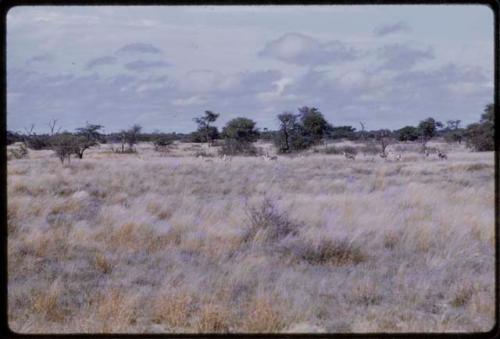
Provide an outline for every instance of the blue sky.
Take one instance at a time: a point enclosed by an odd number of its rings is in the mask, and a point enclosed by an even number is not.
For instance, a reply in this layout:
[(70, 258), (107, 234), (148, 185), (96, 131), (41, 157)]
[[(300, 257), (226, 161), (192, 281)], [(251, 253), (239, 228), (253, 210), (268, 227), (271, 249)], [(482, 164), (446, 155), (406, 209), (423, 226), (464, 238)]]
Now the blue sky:
[(332, 124), (358, 126), (362, 120), (368, 129), (387, 128), (395, 129), (431, 116), (440, 120), (461, 119), (464, 125), (478, 120), (484, 106), (493, 100), (493, 13), (488, 7), (476, 5), (388, 5), (379, 6), (73, 6), (14, 7), (7, 15), (7, 129), (20, 131), (34, 122), (37, 133), (47, 131), (49, 121), (55, 118), (64, 129), (72, 130), (89, 122), (103, 124), (109, 133), (139, 123), (148, 131), (154, 130), (188, 132), (196, 128), (193, 118), (208, 110), (221, 113), (218, 126), (239, 115), (255, 119), (259, 128), (277, 129), (276, 115), (305, 105), (318, 107)]

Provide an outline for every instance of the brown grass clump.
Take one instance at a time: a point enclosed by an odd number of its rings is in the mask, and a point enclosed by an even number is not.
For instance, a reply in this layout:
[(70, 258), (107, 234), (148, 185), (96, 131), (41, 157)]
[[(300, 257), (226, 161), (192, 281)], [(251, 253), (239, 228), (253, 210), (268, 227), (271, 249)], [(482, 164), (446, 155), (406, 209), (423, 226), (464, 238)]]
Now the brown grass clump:
[(208, 302), (201, 305), (195, 327), (199, 333), (228, 333), (231, 325), (231, 313), (224, 306), (212, 301), (213, 302)]
[(179, 328), (188, 328), (190, 324), (189, 323), (193, 310), (193, 303), (194, 301), (192, 296), (184, 292), (177, 293), (171, 292), (162, 294), (156, 298), (155, 298), (153, 306), (153, 320), (158, 323), (165, 324), (174, 329)]
[(102, 273), (107, 274), (111, 273), (113, 267), (109, 260), (107, 259), (106, 255), (98, 251), (95, 255), (95, 264), (96, 266)]
[(346, 239), (339, 240), (323, 239), (318, 242), (303, 242), (295, 244), (292, 252), (301, 259), (313, 265), (322, 265), (329, 264), (335, 266), (352, 265), (350, 264), (356, 265), (366, 260), (366, 256), (362, 251), (360, 247), (350, 242)]
[(251, 301), (246, 307), (246, 314), (239, 330), (250, 333), (276, 333), (282, 331), (286, 324), (285, 320), (283, 319), (282, 312), (280, 308), (280, 303), (275, 298), (271, 299), (266, 297), (258, 297)]
[(113, 289), (99, 296), (94, 302), (97, 303), (96, 316), (102, 321), (101, 328), (101, 332), (126, 332), (129, 327), (133, 325), (137, 318), (136, 315), (136, 301), (134, 297), (126, 294), (126, 293), (117, 289)]
[(454, 290), (452, 300), (451, 298), (450, 304), (454, 307), (458, 307), (465, 306), (471, 299), (474, 293), (474, 290), (470, 283), (464, 283), (466, 284), (462, 284)]
[(59, 304), (59, 300), (63, 292), (62, 289), (63, 289), (62, 284), (60, 280), (55, 280), (50, 286), (47, 290), (40, 291), (36, 292), (33, 298), (32, 305), (32, 309), (35, 314), (43, 315), (48, 321), (61, 322), (63, 321), (66, 313)]

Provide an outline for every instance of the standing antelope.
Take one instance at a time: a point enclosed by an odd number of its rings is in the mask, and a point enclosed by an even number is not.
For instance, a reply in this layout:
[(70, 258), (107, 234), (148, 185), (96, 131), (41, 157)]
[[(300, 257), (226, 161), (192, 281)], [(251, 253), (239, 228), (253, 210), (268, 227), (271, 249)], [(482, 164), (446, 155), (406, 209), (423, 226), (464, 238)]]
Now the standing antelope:
[(438, 155), (439, 158), (445, 160), (443, 159), (447, 159), (447, 155), (439, 150), (437, 151)]
[(277, 160), (277, 156), (269, 156), (268, 152), (265, 152), (267, 153), (263, 156), (262, 156), (265, 161), (269, 161), (272, 160), (276, 161)]

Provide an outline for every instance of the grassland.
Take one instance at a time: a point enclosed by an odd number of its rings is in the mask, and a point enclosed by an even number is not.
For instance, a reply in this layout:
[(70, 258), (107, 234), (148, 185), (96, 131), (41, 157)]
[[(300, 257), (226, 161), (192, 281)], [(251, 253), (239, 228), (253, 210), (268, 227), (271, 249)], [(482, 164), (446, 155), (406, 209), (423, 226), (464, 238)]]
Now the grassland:
[[(8, 161), (8, 313), (11, 330), (24, 333), (127, 332), (411, 332), (488, 331), (494, 323), (494, 153), (472, 153), (457, 146), (448, 146), (448, 159), (426, 158), (408, 148), (401, 161), (388, 161), (372, 156), (359, 155), (354, 162), (339, 156), (311, 152), (302, 157), (279, 157), (276, 162), (254, 157), (235, 157), (229, 162), (194, 157), (201, 149), (191, 144), (182, 144), (167, 154), (155, 153), (150, 145), (141, 145), (137, 154), (110, 153), (108, 144), (88, 151), (83, 160), (74, 159), (64, 167), (49, 151), (30, 151), (29, 158)], [(206, 153), (216, 152), (203, 146)]]

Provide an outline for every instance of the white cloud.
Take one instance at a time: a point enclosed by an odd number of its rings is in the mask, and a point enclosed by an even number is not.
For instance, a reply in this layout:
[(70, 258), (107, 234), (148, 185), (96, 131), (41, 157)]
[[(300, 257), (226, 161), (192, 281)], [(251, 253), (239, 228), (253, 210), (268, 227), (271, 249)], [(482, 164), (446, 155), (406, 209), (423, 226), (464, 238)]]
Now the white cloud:
[(331, 41), (323, 43), (309, 36), (298, 33), (288, 33), (275, 40), (268, 42), (259, 53), (260, 56), (274, 58), (289, 63), (301, 65), (310, 65), (327, 64), (352, 60), (358, 56), (357, 51), (351, 46), (339, 41)]

